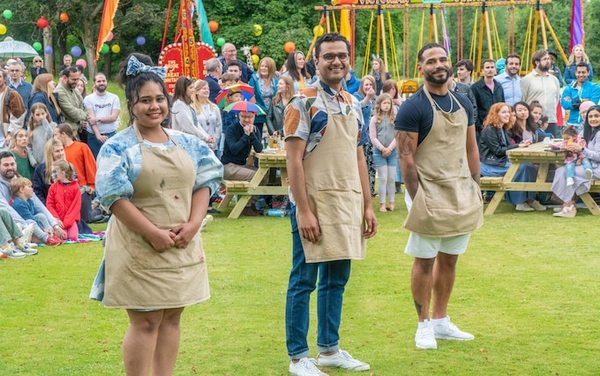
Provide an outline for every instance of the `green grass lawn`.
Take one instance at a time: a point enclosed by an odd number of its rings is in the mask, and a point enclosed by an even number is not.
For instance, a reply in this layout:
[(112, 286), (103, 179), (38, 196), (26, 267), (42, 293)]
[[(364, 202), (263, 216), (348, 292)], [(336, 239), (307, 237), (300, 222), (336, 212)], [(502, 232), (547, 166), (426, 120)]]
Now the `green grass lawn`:
[[(356, 357), (371, 364), (370, 375), (600, 375), (600, 301), (597, 296), (599, 261), (598, 220), (582, 209), (574, 220), (554, 218), (550, 213), (517, 213), (504, 203), (473, 237), (469, 251), (460, 259), (456, 284), (449, 310), (451, 317), (461, 328), (475, 334), (476, 339), (468, 343), (440, 341), (438, 351), (415, 350), (413, 341), (416, 319), (409, 286), (411, 259), (402, 253), (408, 233), (401, 227), (406, 214), (404, 209), (379, 215), (379, 234), (370, 242), (367, 260), (353, 263), (352, 276), (345, 295), (341, 345)], [(183, 315), (181, 347), (176, 370), (176, 375), (287, 375), (288, 360), (286, 355), (283, 317), (290, 258), (289, 218), (258, 217), (230, 220), (221, 215), (205, 231), (204, 240), (209, 266), (212, 297), (207, 303), (187, 308)], [(104, 308), (101, 304), (87, 299), (102, 253), (100, 243), (42, 248), (39, 255), (20, 260), (0, 260), (0, 375), (123, 375), (120, 345), (127, 325), (126, 312)], [(315, 355), (314, 313), (309, 342)], [(332, 375), (349, 375), (353, 372), (326, 370)]]

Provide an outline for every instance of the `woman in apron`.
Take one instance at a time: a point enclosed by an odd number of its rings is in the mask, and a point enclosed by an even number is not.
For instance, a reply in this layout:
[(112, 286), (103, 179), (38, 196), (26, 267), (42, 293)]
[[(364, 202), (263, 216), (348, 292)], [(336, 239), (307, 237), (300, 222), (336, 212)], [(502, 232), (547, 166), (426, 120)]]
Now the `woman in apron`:
[(149, 66), (153, 62), (146, 55), (134, 54), (122, 64), (121, 77), (125, 87), (131, 126), (108, 140), (101, 149), (98, 158), (97, 191), (101, 204), (113, 213), (107, 232), (103, 262), (92, 287), (91, 298), (102, 301), (108, 308), (126, 308), (129, 318), (129, 326), (123, 344), (125, 370), (127, 375), (169, 374), (173, 372), (178, 351), (180, 330), (179, 321), (184, 307), (209, 299), (208, 277), (199, 229), (206, 212), (210, 193), (217, 189), (222, 176), (222, 166), (206, 144), (195, 137), (162, 128), (170, 114), (167, 90), (162, 80), (165, 70)]

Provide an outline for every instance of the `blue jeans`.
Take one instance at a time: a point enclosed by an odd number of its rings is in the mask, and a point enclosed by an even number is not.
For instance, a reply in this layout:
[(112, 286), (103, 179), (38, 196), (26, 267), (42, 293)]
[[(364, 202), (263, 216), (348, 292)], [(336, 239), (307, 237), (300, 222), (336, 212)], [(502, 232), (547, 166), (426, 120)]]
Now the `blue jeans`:
[[(96, 136), (92, 133), (88, 132), (87, 143), (93, 154), (95, 159), (96, 159), (101, 147), (104, 144), (97, 140)], [(117, 132), (110, 132), (108, 133), (103, 133), (101, 134), (109, 138), (114, 136)]]
[[(576, 174), (575, 171), (576, 166), (576, 162), (574, 161), (565, 165), (565, 173), (567, 178), (574, 178)], [(586, 170), (592, 170), (592, 166), (588, 158), (583, 158), (582, 161), (582, 167)]]
[(306, 263), (296, 219), (296, 205), (291, 205), (290, 214), (293, 246), (292, 265), (287, 292), (285, 317), (287, 350), (291, 359), (300, 359), (309, 355), (307, 340), (309, 321), (310, 295), (315, 289), (318, 276), (317, 311), (318, 324), (317, 333), (317, 346), (319, 352), (337, 351), (339, 347), (339, 330), (341, 318), (343, 295), (351, 270), (351, 260), (344, 260), (316, 263)]

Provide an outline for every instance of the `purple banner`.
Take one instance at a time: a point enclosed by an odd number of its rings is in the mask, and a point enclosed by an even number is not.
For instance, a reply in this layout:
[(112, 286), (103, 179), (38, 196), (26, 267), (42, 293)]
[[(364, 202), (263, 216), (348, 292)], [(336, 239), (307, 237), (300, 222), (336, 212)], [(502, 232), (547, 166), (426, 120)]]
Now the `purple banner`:
[(571, 26), (570, 49), (571, 51), (574, 46), (579, 44), (583, 45), (585, 32), (584, 33), (583, 14), (583, 6), (584, 8), (583, 0), (572, 0), (572, 9)]

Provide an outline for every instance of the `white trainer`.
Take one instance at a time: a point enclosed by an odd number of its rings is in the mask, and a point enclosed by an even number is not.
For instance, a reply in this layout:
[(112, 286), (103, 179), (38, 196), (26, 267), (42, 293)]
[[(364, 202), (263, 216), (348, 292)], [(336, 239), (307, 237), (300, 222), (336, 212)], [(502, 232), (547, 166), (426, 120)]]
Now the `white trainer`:
[(436, 339), (456, 340), (469, 341), (475, 338), (472, 334), (462, 331), (454, 324), (450, 320), (449, 316), (443, 317), (445, 318), (435, 320), (431, 320), (432, 325), (435, 336)]
[(427, 321), (419, 322), (415, 336), (415, 343), (417, 348), (422, 349), (437, 349), (437, 343), (431, 323), (428, 319)]
[(546, 206), (542, 205), (539, 201), (535, 200), (528, 204), (535, 210), (538, 211), (544, 211), (548, 208)]
[(535, 209), (530, 206), (527, 202), (523, 202), (525, 203), (517, 204), (516, 206), (516, 210), (519, 211), (528, 212), (535, 211)]
[(296, 362), (290, 361), (289, 370), (290, 373), (297, 376), (327, 376), (329, 375), (321, 371), (316, 367), (314, 359), (310, 359), (306, 357), (300, 359)]
[(337, 353), (330, 355), (326, 355), (320, 354), (317, 358), (317, 365), (325, 367), (334, 367), (346, 369), (356, 371), (366, 371), (370, 369), (370, 365), (366, 363), (353, 358), (349, 353), (343, 350), (339, 349)]

